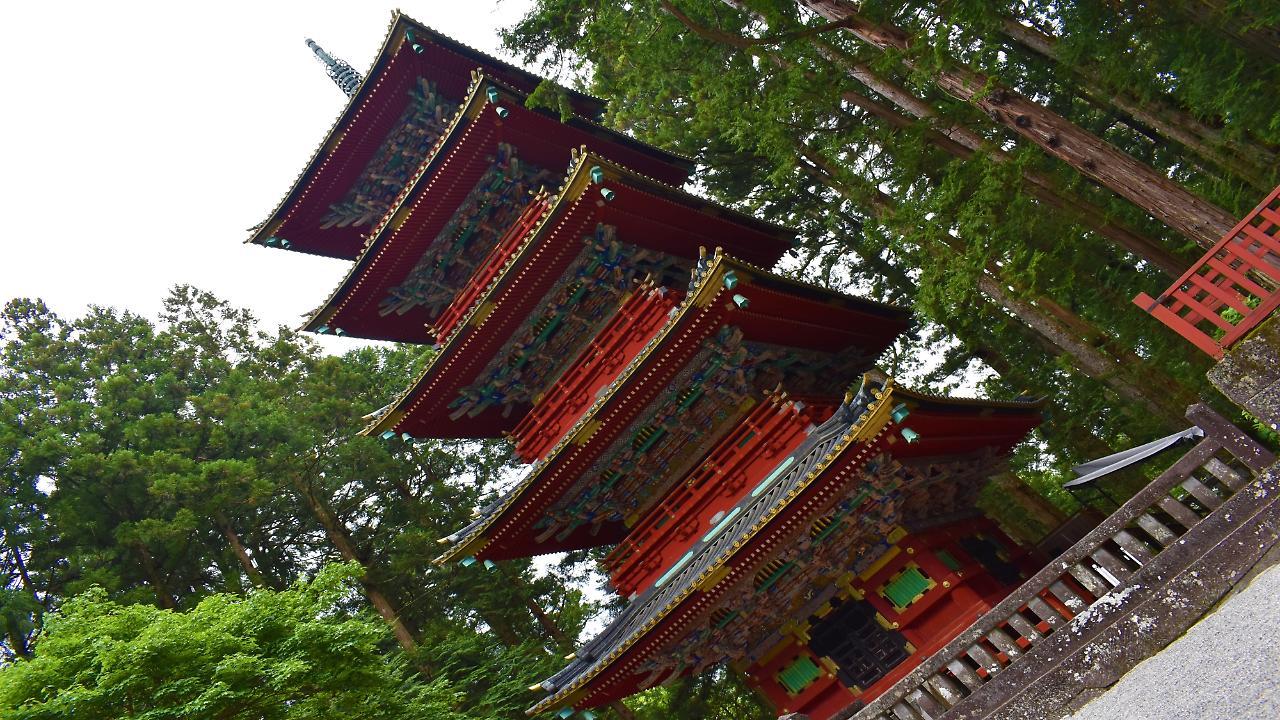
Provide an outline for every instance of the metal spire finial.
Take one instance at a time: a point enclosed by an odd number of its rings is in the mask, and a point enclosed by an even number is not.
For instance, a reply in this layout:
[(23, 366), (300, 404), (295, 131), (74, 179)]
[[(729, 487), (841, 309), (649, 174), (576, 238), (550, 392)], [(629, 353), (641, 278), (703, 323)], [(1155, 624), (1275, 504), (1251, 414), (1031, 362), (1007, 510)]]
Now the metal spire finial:
[(363, 79), (362, 75), (347, 63), (330, 55), (315, 42), (307, 37), (306, 43), (320, 61), (324, 63), (328, 75), (348, 97), (353, 96)]

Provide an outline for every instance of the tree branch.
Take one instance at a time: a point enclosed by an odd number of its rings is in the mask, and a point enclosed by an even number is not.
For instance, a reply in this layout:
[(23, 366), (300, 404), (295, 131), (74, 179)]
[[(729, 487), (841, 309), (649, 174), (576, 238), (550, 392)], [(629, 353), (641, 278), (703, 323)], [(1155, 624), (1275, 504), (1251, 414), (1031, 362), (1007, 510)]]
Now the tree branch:
[(743, 49), (778, 44), (792, 40), (803, 39), (846, 27), (849, 21), (842, 19), (816, 26), (772, 35), (759, 38), (752, 38), (704, 26), (694, 20), (668, 0), (660, 0), (661, 7), (696, 34), (705, 39)]

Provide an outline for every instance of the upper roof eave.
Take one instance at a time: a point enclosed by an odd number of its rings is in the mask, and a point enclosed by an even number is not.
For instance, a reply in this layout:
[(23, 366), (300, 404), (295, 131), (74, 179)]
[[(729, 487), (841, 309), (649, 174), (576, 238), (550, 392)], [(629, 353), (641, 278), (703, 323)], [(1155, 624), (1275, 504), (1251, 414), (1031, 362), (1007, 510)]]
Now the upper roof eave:
[[(546, 79), (543, 77), (456, 40), (414, 19), (398, 9), (393, 10), (392, 37), (399, 22), (411, 27), (414, 31), (423, 33), (433, 41), (450, 50), (476, 61), (482, 65), (492, 65), (526, 79), (535, 86)], [(607, 100), (555, 83), (568, 94), (581, 101), (599, 106), (599, 110), (603, 111), (607, 106)]]
[[(457, 41), (413, 19), (397, 10), (398, 17), (413, 26), (414, 30), (425, 34), (438, 44), (476, 61), (482, 66), (493, 65), (526, 78), (535, 85), (547, 79)], [(606, 126), (594, 119), (575, 113), (568, 122), (617, 135), (650, 152), (665, 155), (667, 160), (692, 172), (696, 164), (692, 157), (653, 145)], [(575, 98), (599, 105), (602, 112), (607, 106), (607, 100), (555, 83), (560, 88)], [(509, 85), (496, 78), (494, 80), (513, 92), (526, 97), (527, 92)], [(393, 24), (392, 37), (397, 28)]]
[[(472, 319), (481, 308), (487, 305), (517, 264), (511, 262), (497, 276), (483, 294), (457, 323), (447, 337), (436, 343), (437, 351), (410, 386), (388, 405), (386, 411), (374, 419), (358, 434), (365, 436), (377, 434), (393, 428), (408, 413), (407, 405), (416, 394), (417, 389), (431, 376), (442, 357), (453, 351), (464, 333), (473, 326)], [(556, 192), (538, 224), (530, 233), (525, 245), (530, 245), (543, 233), (551, 219), (559, 215), (567, 206), (565, 187), (572, 183), (577, 176), (584, 173), (581, 156), (571, 168), (564, 185)]]
[[(385, 239), (390, 222), (415, 195), (422, 181), (429, 177), (448, 154), (447, 150), (465, 126), (463, 119), (476, 119), (488, 104), (493, 104), (486, 92), (490, 86), (498, 89), (500, 99), (523, 101), (526, 95), (496, 78), (488, 76), (483, 69), (478, 69), (472, 74), (471, 85), (448, 126), (422, 161), (402, 190), (395, 203), (372, 229), (355, 261), (324, 303), (312, 312), (302, 324), (303, 331), (314, 332), (327, 323), (338, 310), (343, 299), (363, 273)], [(672, 188), (666, 184), (627, 168), (628, 177), (644, 178), (645, 183), (656, 183), (663, 187)], [(572, 184), (576, 177), (571, 170), (562, 187), (579, 187), (578, 193), (585, 184)], [(637, 143), (634, 138), (612, 131), (607, 131), (619, 141)], [(623, 169), (623, 165), (601, 159), (598, 163), (609, 163), (611, 167)]]
[(591, 165), (600, 165), (607, 178), (625, 179), (631, 183), (643, 186), (652, 193), (699, 210), (713, 217), (718, 217), (747, 226), (758, 232), (771, 236), (780, 241), (794, 245), (796, 233), (794, 229), (762, 219), (750, 214), (725, 206), (715, 201), (689, 192), (648, 176), (605, 157), (592, 150), (585, 153)]
[[(541, 82), (543, 78), (453, 39), (413, 19), (399, 10), (395, 10), (379, 51), (355, 92), (334, 120), (321, 143), (317, 146), (289, 189), (264, 221), (250, 229), (246, 244), (265, 245), (283, 223), (287, 208), (306, 187), (317, 170), (327, 150), (337, 145), (356, 111), (366, 99), (379, 74), (400, 44), (396, 40), (406, 29), (410, 29), (442, 47), (474, 60), (481, 66), (489, 65), (526, 78), (531, 82)], [(666, 161), (691, 173), (695, 165), (691, 158), (650, 144), (602, 125), (591, 119), (575, 115), (569, 123), (592, 130), (608, 132), (618, 142), (631, 145), (651, 155), (659, 155)], [(606, 101), (569, 88), (562, 88), (575, 97), (604, 107)], [(495, 78), (489, 78), (506, 90), (524, 97), (528, 94)], [(312, 254), (323, 254), (296, 245), (289, 249)]]
[(751, 274), (752, 279), (767, 285), (782, 286), (808, 294), (821, 296), (824, 301), (837, 303), (847, 308), (908, 322), (912, 316), (912, 311), (898, 306), (858, 297), (841, 292), (814, 283), (778, 274), (733, 256), (725, 256), (723, 261), (726, 268)]
[(903, 399), (915, 401), (924, 405), (940, 408), (955, 408), (959, 409), (975, 407), (985, 409), (998, 409), (1031, 412), (1042, 411), (1048, 404), (1048, 398), (1043, 396), (1028, 398), (1018, 398), (1011, 400), (995, 400), (980, 398), (941, 396), (918, 390), (897, 386), (894, 392)]
[(487, 100), (480, 91), (486, 79), (482, 74), (476, 74), (465, 98), (459, 106), (448, 127), (429, 152), (397, 197), (397, 201), (378, 222), (368, 235), (360, 254), (323, 305), (313, 311), (301, 327), (302, 330), (315, 332), (336, 313), (343, 299), (372, 261), (395, 217), (401, 212), (406, 201), (413, 196), (420, 182), (429, 175), (445, 154), (440, 151), (452, 143), (463, 124), (463, 118), (474, 117)]

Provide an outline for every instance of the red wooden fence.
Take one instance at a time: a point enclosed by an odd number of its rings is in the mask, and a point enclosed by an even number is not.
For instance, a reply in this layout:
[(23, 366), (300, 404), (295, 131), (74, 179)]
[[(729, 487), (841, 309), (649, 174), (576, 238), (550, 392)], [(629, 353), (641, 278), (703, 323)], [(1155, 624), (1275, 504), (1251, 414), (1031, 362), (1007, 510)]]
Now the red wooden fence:
[(1280, 186), (1279, 186), (1167, 290), (1154, 299), (1143, 292), (1133, 299), (1135, 303), (1205, 352), (1220, 359), (1228, 348), (1248, 333), (1280, 305)]

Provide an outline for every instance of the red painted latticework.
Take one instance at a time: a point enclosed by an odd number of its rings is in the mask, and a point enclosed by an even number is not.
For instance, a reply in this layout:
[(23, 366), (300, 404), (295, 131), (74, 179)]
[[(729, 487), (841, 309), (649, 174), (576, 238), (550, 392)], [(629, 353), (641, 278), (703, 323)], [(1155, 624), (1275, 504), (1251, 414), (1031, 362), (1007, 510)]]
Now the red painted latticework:
[(1222, 358), (1226, 350), (1252, 330), (1280, 305), (1280, 187), (1277, 187), (1266, 199), (1225, 236), (1197, 263), (1163, 293), (1154, 299), (1144, 293), (1137, 295), (1134, 302), (1202, 350), (1216, 358)]
[[(490, 540), (474, 554), (479, 559), (500, 560), (616, 543), (628, 533), (623, 522), (605, 522), (597, 532), (587, 525), (560, 540), (538, 540), (534, 524), (587, 472), (600, 457), (666, 390), (724, 324), (741, 328), (746, 342), (771, 343), (817, 353), (848, 354), (851, 361), (859, 351), (877, 354), (906, 326), (903, 318), (895, 312), (810, 287), (788, 284), (768, 275), (746, 278), (746, 273), (758, 271), (735, 265), (742, 279), (718, 301), (696, 306), (670, 326), (668, 318), (677, 294), (670, 292), (672, 305), (654, 308), (657, 316), (650, 316), (652, 330), (624, 340), (621, 354), (640, 359), (632, 374), (615, 380), (617, 369), (603, 372), (603, 364), (580, 370), (567, 369), (533, 409), (540, 416), (514, 428), (518, 456), (528, 461), (546, 456), (529, 487), (519, 490), (510, 505), (495, 514), (484, 534)], [(608, 394), (574, 440), (566, 437), (598, 399), (597, 392), (613, 384)], [(487, 332), (488, 325), (504, 322), (503, 307), (497, 307), (477, 333)], [(621, 327), (617, 317), (592, 342), (604, 342)], [(393, 429), (398, 432), (416, 418), (432, 415), (412, 410)], [(655, 476), (651, 483), (663, 489), (680, 478)], [(747, 307), (739, 307), (727, 298), (737, 292), (750, 299)], [(852, 377), (828, 377), (834, 388), (844, 389)], [(438, 392), (426, 387), (418, 396), (426, 399)], [(612, 209), (622, 205), (624, 194), (606, 207)], [(583, 410), (575, 410), (579, 401), (586, 401)], [(641, 352), (651, 341), (655, 344), (645, 354)], [(561, 402), (570, 412), (559, 412)], [(410, 434), (423, 436), (416, 428)]]

